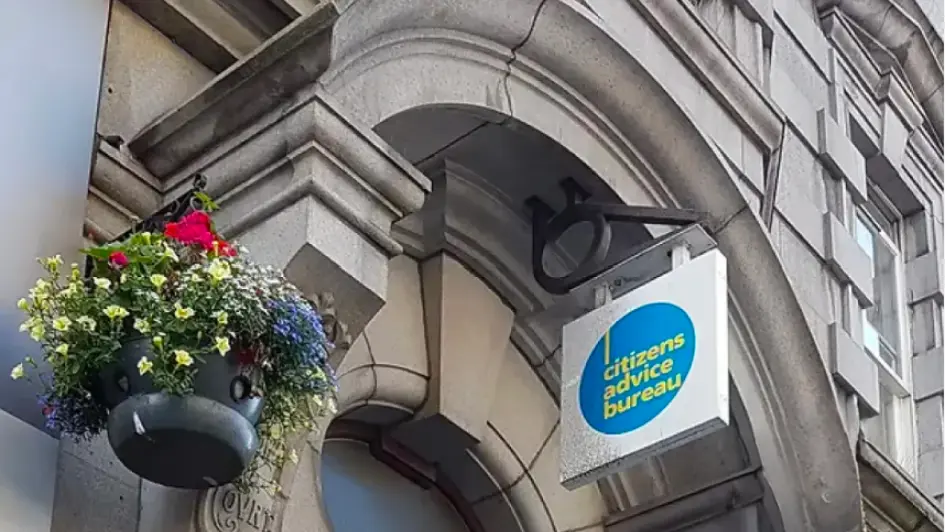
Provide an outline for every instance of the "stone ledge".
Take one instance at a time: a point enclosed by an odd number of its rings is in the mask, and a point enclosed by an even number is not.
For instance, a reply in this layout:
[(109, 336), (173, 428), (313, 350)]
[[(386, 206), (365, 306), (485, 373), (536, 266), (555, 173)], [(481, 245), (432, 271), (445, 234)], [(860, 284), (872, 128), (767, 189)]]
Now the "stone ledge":
[(129, 142), (129, 147), (155, 175), (165, 178), (210, 147), (251, 123), (304, 87), (313, 83), (326, 69), (330, 60), (331, 27), (337, 16), (331, 4), (326, 2), (313, 12), (296, 20), (277, 34), (266, 44), (231, 66), (200, 92), (147, 127)]
[(152, 176), (140, 164), (127, 154), (100, 139), (98, 145), (91, 177), (91, 184), (109, 197), (140, 218), (145, 218), (157, 210), (161, 206), (162, 194), (162, 187), (160, 182)]
[(877, 365), (864, 350), (839, 324), (835, 322), (829, 326), (829, 356), (831, 372), (838, 384), (849, 392), (856, 394), (859, 399), (860, 410), (862, 417), (872, 417), (878, 414), (880, 406), (879, 373)]
[(607, 518), (606, 527), (607, 532), (655, 532), (684, 526), (719, 514), (719, 507), (730, 509), (745, 507), (761, 500), (764, 495), (765, 489), (759, 477), (758, 468), (753, 467), (733, 475), (714, 485), (704, 487), (668, 500), (661, 500), (651, 504), (646, 504)]
[(924, 119), (922, 110), (907, 86), (896, 71), (892, 70), (881, 75), (875, 86), (877, 100), (881, 103), (888, 103), (896, 112), (910, 132), (921, 126)]
[(834, 177), (845, 180), (848, 185), (848, 189), (855, 203), (860, 204), (867, 200), (866, 174), (865, 160), (837, 123), (830, 117), (827, 109), (823, 108), (817, 111), (817, 151), (821, 159), (830, 171)]
[(835, 8), (891, 53), (900, 63), (906, 76), (926, 114), (932, 127), (941, 138), (943, 132), (943, 107), (942, 102), (943, 80), (943, 72), (941, 63), (922, 31), (922, 27), (893, 0), (817, 0), (815, 3), (818, 8), (824, 10)]
[(849, 232), (831, 212), (823, 214), (825, 251), (824, 257), (829, 267), (840, 280), (851, 284), (854, 292), (861, 305), (865, 307), (872, 306), (873, 294), (873, 289), (870, 259), (856, 242)]
[(861, 436), (856, 445), (856, 452), (860, 477), (861, 490), (867, 508), (883, 520), (887, 530), (906, 530), (916, 532), (941, 532), (945, 523), (941, 510), (929, 496), (921, 490), (905, 471), (878, 450)]

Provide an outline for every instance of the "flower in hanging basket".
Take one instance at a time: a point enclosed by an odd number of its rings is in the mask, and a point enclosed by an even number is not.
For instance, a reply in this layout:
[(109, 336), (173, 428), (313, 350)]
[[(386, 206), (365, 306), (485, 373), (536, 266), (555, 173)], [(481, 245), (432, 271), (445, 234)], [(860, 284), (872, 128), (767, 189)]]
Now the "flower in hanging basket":
[(39, 401), (49, 427), (83, 439), (107, 429), (113, 448), (127, 467), (151, 480), (180, 487), (207, 487), (236, 479), (241, 485), (272, 487), (271, 475), (293, 456), (286, 439), (297, 433), (313, 430), (318, 419), (334, 407), (335, 379), (326, 359), (331, 348), (316, 308), (275, 270), (252, 263), (215, 232), (209, 213), (199, 210), (166, 225), (162, 233), (136, 232), (122, 241), (83, 250), (93, 261), (88, 279), (74, 263), (66, 272), (59, 257), (40, 260), (47, 273), (17, 306), (28, 315), (21, 328), (42, 346), (42, 362), (28, 358), (10, 370), (13, 379), (38, 377), (46, 391)]

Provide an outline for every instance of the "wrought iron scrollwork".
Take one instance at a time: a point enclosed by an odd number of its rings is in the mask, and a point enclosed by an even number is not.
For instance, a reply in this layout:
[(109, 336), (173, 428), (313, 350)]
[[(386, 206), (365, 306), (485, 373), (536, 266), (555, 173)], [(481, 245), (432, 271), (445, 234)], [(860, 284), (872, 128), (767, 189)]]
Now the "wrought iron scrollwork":
[[(129, 230), (114, 238), (109, 242), (119, 242), (138, 232), (151, 232), (158, 233), (163, 232), (167, 223), (179, 220), (188, 213), (202, 208), (203, 204), (200, 198), (204, 191), (208, 181), (204, 175), (198, 173), (194, 175), (192, 187), (177, 198), (146, 218), (137, 222)], [(86, 257), (86, 276), (90, 275), (93, 267), (92, 257)]]
[[(533, 237), (531, 258), (534, 277), (540, 286), (552, 294), (565, 294), (608, 269), (615, 262), (607, 263), (613, 232), (612, 223), (637, 223), (679, 226), (685, 226), (700, 222), (702, 215), (694, 210), (597, 203), (587, 201), (591, 196), (570, 177), (559, 183), (566, 197), (566, 207), (558, 213), (535, 195), (527, 199), (525, 205), (531, 212)], [(551, 276), (545, 269), (543, 258), (545, 248), (559, 239), (571, 228), (580, 223), (589, 223), (593, 231), (587, 251), (572, 271), (560, 277)]]

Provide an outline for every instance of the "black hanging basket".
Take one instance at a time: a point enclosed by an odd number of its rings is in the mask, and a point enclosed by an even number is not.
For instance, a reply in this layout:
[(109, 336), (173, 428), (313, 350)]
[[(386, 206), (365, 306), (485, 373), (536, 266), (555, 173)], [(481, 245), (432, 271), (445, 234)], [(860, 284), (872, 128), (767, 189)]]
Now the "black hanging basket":
[(195, 374), (194, 395), (176, 396), (157, 390), (149, 374), (141, 376), (136, 363), (143, 357), (154, 358), (149, 337), (128, 337), (119, 353), (117, 362), (101, 373), (101, 398), (110, 409), (107, 427), (108, 439), (118, 458), (128, 469), (145, 479), (164, 486), (189, 489), (205, 489), (232, 482), (248, 467), (260, 444), (255, 428), (262, 410), (263, 399), (250, 395), (250, 382), (232, 352), (227, 356), (207, 355)]

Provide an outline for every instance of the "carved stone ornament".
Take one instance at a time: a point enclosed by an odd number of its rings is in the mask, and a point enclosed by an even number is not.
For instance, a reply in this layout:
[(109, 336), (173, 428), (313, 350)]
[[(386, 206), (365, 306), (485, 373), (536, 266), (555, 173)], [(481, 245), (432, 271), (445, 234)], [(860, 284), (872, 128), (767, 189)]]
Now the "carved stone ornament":
[(249, 493), (241, 492), (231, 485), (209, 489), (201, 495), (198, 508), (198, 518), (197, 527), (199, 532), (276, 532), (276, 517), (272, 510), (272, 498), (263, 492), (256, 491)]

